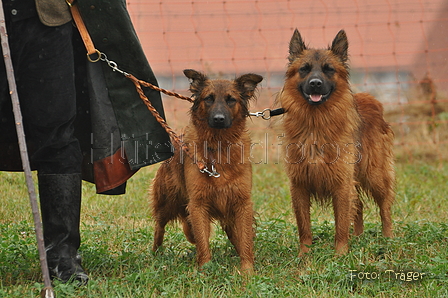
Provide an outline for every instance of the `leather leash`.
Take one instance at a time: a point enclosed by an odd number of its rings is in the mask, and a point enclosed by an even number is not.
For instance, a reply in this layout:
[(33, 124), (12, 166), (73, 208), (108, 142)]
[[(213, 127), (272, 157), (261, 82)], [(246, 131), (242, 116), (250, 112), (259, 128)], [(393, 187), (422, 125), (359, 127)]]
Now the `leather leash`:
[[(87, 54), (89, 61), (94, 62), (98, 61), (100, 56), (100, 53), (95, 47), (89, 33), (88, 32), (84, 22), (82, 18), (78, 7), (76, 1), (78, 0), (66, 0), (66, 3), (69, 5), (72, 16), (73, 19), (79, 32), (87, 51)], [(90, 55), (97, 54), (98, 54), (98, 58), (96, 59), (92, 59)]]
[[(66, 1), (70, 8), (72, 15), (74, 21), (83, 41), (87, 51), (87, 57), (90, 62), (96, 62), (101, 60), (107, 63), (114, 71), (118, 71), (124, 75), (134, 83), (137, 92), (144, 103), (160, 125), (162, 126), (171, 138), (171, 140), (177, 144), (196, 164), (201, 173), (206, 173), (210, 176), (217, 178), (220, 176), (219, 175), (212, 166), (212, 171), (208, 170), (206, 164), (200, 161), (196, 161), (186, 145), (168, 125), (151, 103), (145, 95), (143, 91), (142, 86), (148, 87), (171, 96), (174, 96), (188, 101), (193, 102), (193, 99), (183, 96), (179, 94), (162, 89), (150, 83), (139, 80), (131, 74), (125, 72), (119, 69), (116, 63), (109, 60), (105, 54), (96, 49), (79, 11), (76, 0), (66, 0)], [(90, 56), (95, 54), (99, 55), (95, 59)]]

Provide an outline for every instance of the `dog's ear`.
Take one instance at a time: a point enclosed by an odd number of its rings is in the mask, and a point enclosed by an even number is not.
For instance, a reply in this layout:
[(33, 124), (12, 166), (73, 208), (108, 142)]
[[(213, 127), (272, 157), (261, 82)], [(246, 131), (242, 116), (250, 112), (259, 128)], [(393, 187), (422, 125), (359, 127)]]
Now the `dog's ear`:
[(289, 55), (288, 59), (291, 64), (305, 49), (306, 51), (306, 46), (297, 28), (295, 30), (289, 44)]
[(186, 69), (183, 71), (185, 76), (190, 79), (190, 91), (195, 95), (197, 94), (203, 89), (205, 85), (205, 81), (207, 81), (208, 77), (202, 73), (192, 69)]
[(244, 99), (248, 99), (252, 97), (253, 96), (258, 83), (260, 83), (263, 79), (263, 77), (259, 75), (250, 73), (249, 74), (245, 74), (237, 78), (235, 81), (237, 85), (238, 89), (242, 95)]
[(330, 50), (346, 65), (346, 64), (348, 60), (348, 41), (347, 36), (344, 30), (340, 30), (334, 39), (331, 46)]

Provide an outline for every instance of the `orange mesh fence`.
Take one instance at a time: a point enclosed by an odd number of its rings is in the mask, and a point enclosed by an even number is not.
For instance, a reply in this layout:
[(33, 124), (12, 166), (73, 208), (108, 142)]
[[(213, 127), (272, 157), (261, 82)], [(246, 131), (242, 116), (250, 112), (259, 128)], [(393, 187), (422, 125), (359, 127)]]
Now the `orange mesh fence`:
[[(162, 88), (188, 95), (188, 80), (183, 76), (182, 69), (191, 68), (205, 72), (211, 77), (233, 78), (247, 72), (257, 73), (265, 77), (259, 89), (258, 101), (251, 109), (256, 110), (274, 106), (275, 96), (283, 84), (287, 61), (289, 41), (295, 28), (299, 29), (306, 43), (314, 47), (327, 47), (341, 28), (348, 32), (352, 90), (370, 92), (384, 104), (386, 120), (390, 122), (395, 132), (396, 139), (395, 144), (397, 160), (407, 162), (413, 162), (418, 160), (444, 162), (448, 157), (448, 2), (441, 0), (350, 1), (346, 0), (320, 1), (261, 1), (228, 0), (222, 1), (169, 0), (163, 1), (141, 0), (128, 0), (127, 5), (142, 46)], [(271, 122), (255, 119), (250, 124), (256, 138), (265, 149), (276, 153), (281, 138), (281, 130)], [(189, 103), (164, 96), (164, 104), (168, 122), (173, 127), (179, 129), (187, 123)]]

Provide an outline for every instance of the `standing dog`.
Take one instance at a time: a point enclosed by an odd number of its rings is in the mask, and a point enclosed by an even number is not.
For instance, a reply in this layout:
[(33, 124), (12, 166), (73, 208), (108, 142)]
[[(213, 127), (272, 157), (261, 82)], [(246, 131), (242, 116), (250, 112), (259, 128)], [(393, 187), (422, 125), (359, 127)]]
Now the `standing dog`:
[(382, 105), (371, 95), (364, 93), (353, 94), (349, 87), (348, 41), (344, 30), (339, 32), (328, 49), (307, 48), (296, 28), (289, 45), (289, 65), (286, 73), (284, 86), (280, 96), (281, 106), (285, 109), (284, 126), (286, 143), (285, 154), (286, 170), (290, 180), (290, 190), (300, 238), (300, 255), (309, 251), (309, 247), (312, 243), (310, 212), (311, 197), (322, 203), (332, 201), (335, 219), (335, 249), (337, 254), (347, 253), (350, 224), (354, 220), (354, 235), (360, 235), (363, 231), (363, 204), (357, 195), (363, 191), (374, 199), (380, 210), (383, 236), (392, 237), (391, 208), (395, 197), (394, 188), (395, 179), (393, 153), (393, 132), (384, 119)]
[(191, 111), (191, 120), (185, 131), (183, 139), (196, 159), (203, 162), (220, 174), (219, 178), (211, 177), (199, 171), (195, 163), (178, 148), (171, 160), (161, 165), (154, 180), (152, 202), (153, 214), (156, 223), (153, 250), (156, 251), (162, 244), (166, 225), (169, 221), (177, 219), (181, 221), (186, 238), (197, 247), (197, 262), (200, 267), (211, 259), (209, 244), (210, 228), (212, 220), (219, 220), (230, 241), (234, 246), (240, 258), (242, 270), (252, 270), (254, 261), (253, 247), (254, 229), (253, 205), (251, 199), (252, 171), (249, 160), (250, 138), (246, 128), (249, 100), (253, 98), (257, 84), (262, 81), (262, 77), (255, 74), (244, 74), (233, 81), (227, 80), (210, 80), (202, 73), (192, 70), (185, 70), (184, 74), (191, 80), (190, 89), (195, 99)]

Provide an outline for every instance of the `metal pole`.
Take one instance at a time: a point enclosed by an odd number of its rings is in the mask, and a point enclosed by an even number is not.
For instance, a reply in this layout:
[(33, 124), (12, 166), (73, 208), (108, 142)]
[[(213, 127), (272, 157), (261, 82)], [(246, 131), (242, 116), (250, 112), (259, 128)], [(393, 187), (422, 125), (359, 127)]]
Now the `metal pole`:
[(44, 282), (44, 288), (41, 292), (41, 297), (46, 298), (51, 298), (55, 297), (51, 282), (47, 263), (46, 254), (43, 236), (42, 225), (37, 202), (36, 193), (32, 176), (27, 149), (19, 101), (14, 74), (14, 71), (11, 58), (4, 13), (2, 1), (0, 1), (0, 27), (1, 43), (9, 86), (13, 109), (14, 116), (16, 127), (21, 158), (30, 200), (33, 216), (40, 261)]

